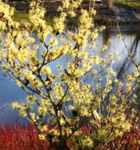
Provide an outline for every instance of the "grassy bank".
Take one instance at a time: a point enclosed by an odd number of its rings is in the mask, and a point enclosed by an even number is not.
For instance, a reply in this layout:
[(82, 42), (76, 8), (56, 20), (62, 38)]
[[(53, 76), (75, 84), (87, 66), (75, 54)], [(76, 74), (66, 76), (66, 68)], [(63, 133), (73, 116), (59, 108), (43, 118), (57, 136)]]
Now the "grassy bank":
[(128, 6), (132, 8), (140, 9), (140, 0), (116, 0), (115, 2), (116, 4), (120, 4)]

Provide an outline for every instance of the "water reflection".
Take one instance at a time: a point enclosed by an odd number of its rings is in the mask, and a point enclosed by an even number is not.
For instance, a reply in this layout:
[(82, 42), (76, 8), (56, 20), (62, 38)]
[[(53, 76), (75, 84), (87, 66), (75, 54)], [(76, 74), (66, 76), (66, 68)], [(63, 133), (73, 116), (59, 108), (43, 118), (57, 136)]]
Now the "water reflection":
[(111, 54), (115, 55), (115, 56), (112, 62), (110, 62), (111, 66), (116, 70), (117, 74), (117, 78), (121, 79), (125, 73), (132, 73), (130, 72), (134, 71), (134, 66), (131, 60), (135, 61), (138, 65), (140, 62), (140, 32), (132, 33), (134, 34), (126, 33), (121, 33), (121, 34), (117, 32), (112, 32), (108, 29), (103, 32), (97, 42), (97, 47), (98, 48), (95, 50), (99, 52), (101, 48), (104, 44), (109, 46), (106, 52), (101, 54), (102, 55), (104, 55), (104, 58), (108, 59), (109, 55), (109, 54), (113, 53)]
[(0, 74), (0, 122), (3, 123), (15, 122), (18, 118), (18, 116), (16, 112), (12, 109), (11, 110), (10, 103), (12, 100), (16, 100), (23, 101), (25, 98), (25, 94), (20, 88), (16, 86), (15, 82), (6, 76), (3, 75), (1, 71)]

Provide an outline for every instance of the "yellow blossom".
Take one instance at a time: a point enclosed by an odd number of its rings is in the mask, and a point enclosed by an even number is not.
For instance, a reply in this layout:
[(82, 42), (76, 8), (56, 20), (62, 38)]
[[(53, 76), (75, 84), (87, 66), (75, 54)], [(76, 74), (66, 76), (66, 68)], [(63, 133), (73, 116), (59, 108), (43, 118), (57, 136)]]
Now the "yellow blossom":
[(40, 140), (46, 140), (46, 135), (44, 134), (39, 134), (38, 136)]

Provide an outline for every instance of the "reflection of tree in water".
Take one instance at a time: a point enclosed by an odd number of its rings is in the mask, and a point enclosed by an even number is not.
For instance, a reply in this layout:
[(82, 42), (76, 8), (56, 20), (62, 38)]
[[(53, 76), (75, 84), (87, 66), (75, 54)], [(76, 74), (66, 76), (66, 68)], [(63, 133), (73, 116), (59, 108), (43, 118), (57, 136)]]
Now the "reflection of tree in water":
[[(128, 54), (124, 60), (122, 64), (122, 65), (119, 66), (119, 70), (117, 72), (117, 77), (118, 79), (122, 79), (124, 75), (129, 69), (133, 63), (134, 60), (137, 54), (138, 47), (140, 40), (140, 32), (136, 32), (135, 35), (135, 37), (133, 41), (131, 46), (130, 47), (129, 49), (126, 42), (122, 41), (123, 42), (125, 47), (128, 52)], [(103, 34), (103, 44), (105, 45), (109, 45), (109, 44), (111, 37), (111, 33), (110, 28), (107, 27), (104, 31)]]
[[(140, 42), (140, 34), (139, 32), (135, 34), (135, 37), (130, 48), (127, 48), (127, 43), (124, 43), (125, 47), (128, 51), (128, 54), (123, 61), (122, 65), (119, 66), (119, 70), (117, 72), (117, 76), (115, 76), (119, 79), (123, 79), (124, 76), (132, 65), (133, 65), (133, 62), (137, 54), (139, 42)], [(114, 91), (115, 93), (116, 86), (113, 81), (112, 86), (111, 90), (106, 94), (106, 95), (101, 103), (101, 113), (105, 115), (108, 115), (106, 114), (107, 112), (107, 106), (109, 105), (110, 101), (110, 96)], [(111, 33), (109, 28), (107, 28), (103, 33), (103, 44), (108, 45), (109, 43), (110, 38), (111, 40)], [(139, 98), (140, 97), (140, 93), (138, 96), (138, 94), (140, 90), (140, 79), (138, 85), (137, 83), (135, 89), (132, 93), (132, 94), (136, 94)]]
[(131, 65), (133, 60), (134, 60), (135, 55), (136, 57), (138, 45), (140, 40), (140, 33), (136, 33), (135, 39), (134, 40), (129, 50), (127, 47), (126, 45), (126, 47), (128, 51), (128, 54), (123, 63), (120, 67), (120, 68), (117, 74), (117, 78), (120, 79), (122, 78), (124, 73), (126, 72), (124, 71), (127, 71)]

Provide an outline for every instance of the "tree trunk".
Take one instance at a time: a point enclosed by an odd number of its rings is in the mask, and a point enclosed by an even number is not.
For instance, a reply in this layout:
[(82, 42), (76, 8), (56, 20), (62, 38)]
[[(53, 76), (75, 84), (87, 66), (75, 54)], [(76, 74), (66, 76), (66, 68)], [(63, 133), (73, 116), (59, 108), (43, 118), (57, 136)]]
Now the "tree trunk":
[(109, 9), (112, 9), (113, 5), (113, 0), (107, 0), (107, 4)]
[(109, 9), (112, 9), (113, 5), (113, 0), (103, 0), (103, 1), (107, 6)]
[(68, 146), (67, 145), (66, 141), (64, 140), (60, 140), (62, 141), (51, 143), (49, 146), (49, 150), (70, 150)]

